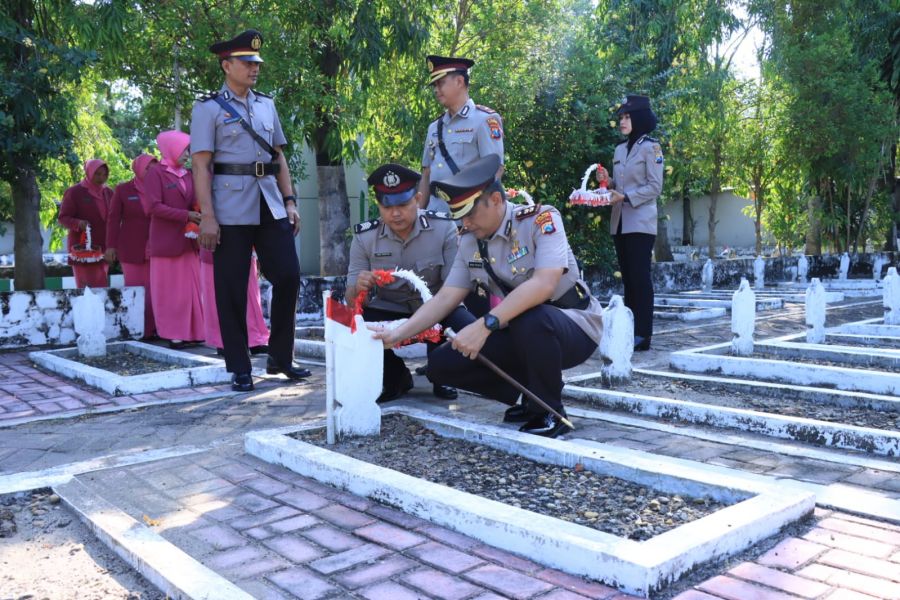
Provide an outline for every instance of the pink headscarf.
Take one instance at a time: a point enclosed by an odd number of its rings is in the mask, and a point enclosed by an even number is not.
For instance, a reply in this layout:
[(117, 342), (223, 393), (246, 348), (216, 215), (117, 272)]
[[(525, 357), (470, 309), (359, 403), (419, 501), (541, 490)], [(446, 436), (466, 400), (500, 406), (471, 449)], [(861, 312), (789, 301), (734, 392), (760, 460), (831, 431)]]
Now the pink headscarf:
[(182, 177), (189, 172), (178, 164), (178, 159), (190, 143), (190, 136), (186, 133), (176, 130), (162, 131), (156, 138), (157, 144), (162, 156), (162, 163), (168, 171), (179, 177)]
[(102, 166), (109, 168), (106, 162), (100, 159), (90, 159), (84, 164), (85, 178), (79, 183), (88, 190), (89, 194), (97, 201), (106, 203), (106, 197), (104, 194), (104, 189), (109, 189), (105, 184), (101, 185), (94, 184), (92, 180), (97, 170)]
[(139, 194), (143, 194), (144, 190), (144, 179), (148, 165), (154, 162), (158, 162), (154, 156), (144, 153), (142, 153), (132, 161), (132, 169), (135, 174), (134, 184)]

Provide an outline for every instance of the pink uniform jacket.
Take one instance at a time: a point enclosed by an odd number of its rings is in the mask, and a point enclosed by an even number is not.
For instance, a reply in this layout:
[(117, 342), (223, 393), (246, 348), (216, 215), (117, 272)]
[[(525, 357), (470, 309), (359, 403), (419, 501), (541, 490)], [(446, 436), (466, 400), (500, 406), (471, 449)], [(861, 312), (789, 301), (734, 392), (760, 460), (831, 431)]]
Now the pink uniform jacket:
[(180, 178), (161, 166), (151, 170), (146, 176), (145, 181), (146, 192), (143, 198), (145, 212), (151, 217), (148, 248), (148, 256), (177, 257), (189, 251), (196, 251), (196, 242), (184, 236), (185, 225), (188, 221), (188, 213), (195, 202), (192, 179), (190, 173)]
[(112, 198), (108, 219), (106, 239), (108, 247), (116, 249), (121, 263), (141, 264), (145, 262), (147, 255), (147, 244), (149, 236), (150, 219), (145, 212), (134, 179), (117, 185)]

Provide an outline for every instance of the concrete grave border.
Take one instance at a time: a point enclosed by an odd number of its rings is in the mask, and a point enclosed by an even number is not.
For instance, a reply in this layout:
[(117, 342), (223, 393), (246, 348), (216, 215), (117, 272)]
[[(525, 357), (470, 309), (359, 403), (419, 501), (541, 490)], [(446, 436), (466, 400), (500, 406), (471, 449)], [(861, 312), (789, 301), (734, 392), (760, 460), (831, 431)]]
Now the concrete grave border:
[[(704, 292), (691, 292), (677, 295), (661, 294), (656, 295), (654, 301), (656, 305), (667, 306), (684, 306), (701, 308), (722, 307), (730, 311), (732, 302), (730, 296), (722, 296), (721, 298), (711, 297), (704, 297)], [(759, 311), (771, 310), (783, 308), (783, 298), (758, 297), (756, 301), (756, 310)]]
[[(131, 376), (123, 376), (104, 370), (89, 366), (68, 358), (78, 353), (77, 348), (68, 348), (57, 350), (37, 351), (29, 353), (30, 360), (43, 368), (71, 379), (76, 379), (115, 396), (136, 394), (167, 389), (182, 388), (229, 382), (232, 376), (226, 371), (223, 360), (173, 350), (135, 341), (108, 343), (107, 351), (120, 349), (165, 363), (183, 365), (184, 368)], [(261, 375), (261, 371), (257, 368), (253, 375)]]
[[(688, 322), (701, 320), (712, 319), (725, 316), (727, 312), (726, 307), (709, 306), (711, 307), (695, 307), (670, 305), (663, 304), (654, 307), (653, 313), (655, 318), (668, 321), (677, 321)], [(683, 312), (669, 312), (665, 310), (667, 308), (695, 308), (692, 310), (687, 310)]]
[(324, 427), (321, 423), (249, 433), (245, 435), (245, 451), (262, 460), (285, 467), (300, 474), (365, 497), (369, 497), (495, 546), (524, 556), (545, 565), (606, 582), (626, 592), (648, 595), (704, 562), (738, 552), (810, 513), (814, 506), (814, 494), (782, 481), (775, 485), (739, 474), (723, 475), (722, 470), (665, 461), (648, 454), (625, 449), (587, 447), (570, 442), (542, 438), (487, 425), (457, 420), (410, 408), (392, 407), (385, 414), (406, 414), (442, 435), (487, 445), (542, 462), (571, 467), (580, 462), (589, 470), (623, 478), (673, 493), (709, 496), (738, 503), (641, 543), (448, 488), (290, 438), (287, 433)]

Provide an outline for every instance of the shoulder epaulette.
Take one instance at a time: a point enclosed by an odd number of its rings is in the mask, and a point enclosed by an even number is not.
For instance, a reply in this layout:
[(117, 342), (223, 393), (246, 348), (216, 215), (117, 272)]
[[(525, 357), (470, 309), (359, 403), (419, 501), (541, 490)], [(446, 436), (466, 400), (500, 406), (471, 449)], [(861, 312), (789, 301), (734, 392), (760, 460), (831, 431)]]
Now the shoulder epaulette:
[(641, 139), (637, 142), (640, 144), (644, 142), (642, 141), (649, 141), (654, 143), (658, 143), (658, 139), (648, 136), (650, 135), (645, 135), (641, 137)]
[(437, 211), (429, 210), (425, 211), (425, 215), (430, 218), (449, 220), (453, 220), (452, 219), (449, 213)]
[(530, 205), (521, 207), (514, 210), (514, 217), (518, 220), (522, 220), (529, 217), (533, 216), (537, 214), (541, 208), (541, 204), (534, 204)]
[(266, 94), (254, 89), (253, 88), (253, 93), (258, 96), (270, 99), (272, 99), (272, 95)]
[(354, 233), (359, 234), (376, 228), (380, 223), (380, 219), (372, 219), (374, 220), (365, 221), (361, 222), (354, 227)]
[(196, 101), (201, 103), (209, 101), (219, 96), (219, 91), (215, 90), (217, 91), (212, 91), (202, 96), (198, 97)]
[(484, 112), (491, 114), (498, 114), (497, 111), (490, 107), (484, 105), (476, 104), (476, 108), (481, 111)]

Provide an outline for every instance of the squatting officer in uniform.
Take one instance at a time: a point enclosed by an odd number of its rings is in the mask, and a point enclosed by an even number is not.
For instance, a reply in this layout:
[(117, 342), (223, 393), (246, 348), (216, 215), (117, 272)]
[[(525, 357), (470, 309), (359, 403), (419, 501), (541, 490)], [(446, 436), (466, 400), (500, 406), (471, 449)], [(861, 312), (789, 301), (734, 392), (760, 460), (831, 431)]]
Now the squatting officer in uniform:
[[(366, 321), (389, 321), (410, 317), (422, 304), (421, 294), (406, 281), (400, 280), (383, 287), (376, 287), (372, 271), (402, 269), (413, 271), (425, 282), (432, 294), (437, 292), (446, 278), (456, 255), (458, 243), (457, 228), (448, 214), (422, 210), (418, 205), (420, 194), (416, 189), (421, 174), (400, 165), (386, 164), (376, 169), (367, 180), (374, 189), (381, 218), (358, 224), (351, 244), (346, 297), (353, 300), (361, 290), (371, 291), (362, 314)], [(412, 376), (401, 358), (385, 348), (383, 390), (378, 402), (384, 402), (398, 398), (413, 387)], [(454, 327), (464, 326), (475, 319), (463, 309), (457, 308), (448, 319)], [(439, 398), (452, 399), (457, 397), (456, 389), (435, 383), (432, 390)], [(428, 342), (428, 354), (438, 345)]]
[(428, 373), (433, 382), (451, 384), (512, 405), (505, 413), (506, 422), (525, 422), (519, 430), (553, 438), (570, 430), (558, 417), (526, 402), (516, 406), (518, 391), (483, 365), (472, 360), (481, 352), (562, 415), (562, 370), (583, 363), (596, 349), (601, 333), (601, 306), (578, 276), (578, 268), (557, 209), (545, 205), (518, 206), (506, 201), (504, 189), (496, 175), (501, 163), (495, 154), (472, 163), (450, 179), (434, 184), (448, 203), (453, 218), (462, 220), (464, 227), (455, 261), (442, 289), (397, 330), (375, 334), (387, 346), (427, 328), (453, 310), (473, 287), (485, 286), (504, 299), (487, 314), (459, 331), (451, 346), (440, 347), (430, 356)]
[(441, 116), (430, 124), (427, 132), (422, 161), (422, 177), (419, 187), (422, 197), (419, 205), (438, 211), (447, 211), (446, 202), (431, 195), (431, 183), (448, 179), (474, 160), (492, 154), (500, 157), (501, 166), (498, 170), (498, 177), (501, 173), (504, 153), (502, 120), (499, 114), (491, 108), (475, 104), (469, 96), (469, 70), (475, 63), (471, 59), (429, 55), (427, 59), (431, 85), (436, 99), (446, 110)]
[(213, 44), (209, 50), (217, 56), (226, 79), (222, 88), (194, 104), (191, 125), (191, 146), (195, 192), (202, 213), (199, 241), (201, 246), (214, 252), (214, 276), (217, 307), (227, 370), (233, 374), (232, 386), (235, 391), (253, 390), (246, 323), (247, 288), (252, 249), (256, 251), (262, 271), (272, 284), (271, 330), (267, 373), (282, 373), (292, 380), (308, 377), (310, 371), (293, 366), (293, 351), (296, 303), (299, 286), (299, 263), (293, 240), (300, 227), (289, 170), (283, 151), (286, 141), (273, 100), (268, 96), (252, 89), (257, 80), (262, 59), (259, 54), (263, 41), (260, 32), (249, 30), (230, 40)]

